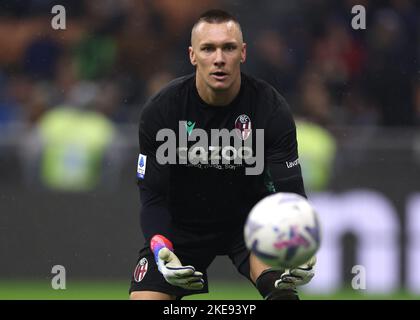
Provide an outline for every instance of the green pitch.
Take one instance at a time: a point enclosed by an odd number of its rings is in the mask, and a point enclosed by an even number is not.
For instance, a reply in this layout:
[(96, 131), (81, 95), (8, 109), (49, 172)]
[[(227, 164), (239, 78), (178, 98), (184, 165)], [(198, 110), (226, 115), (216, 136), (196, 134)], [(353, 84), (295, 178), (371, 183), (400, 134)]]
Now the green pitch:
[[(126, 300), (128, 297), (128, 281), (122, 281), (97, 282), (91, 281), (78, 281), (72, 280), (67, 282), (65, 290), (53, 290), (49, 281), (28, 281), (24, 282), (20, 281), (0, 280), (0, 300), (82, 300)], [(242, 283), (212, 282), (210, 286), (210, 293), (191, 296), (185, 300), (259, 300), (261, 299), (255, 288), (247, 283)], [(363, 293), (363, 291), (356, 291), (350, 290), (343, 290), (331, 295), (313, 295), (301, 293), (301, 300), (344, 300), (381, 299), (416, 300), (420, 299), (420, 295), (416, 295), (401, 291), (390, 295), (368, 295)]]

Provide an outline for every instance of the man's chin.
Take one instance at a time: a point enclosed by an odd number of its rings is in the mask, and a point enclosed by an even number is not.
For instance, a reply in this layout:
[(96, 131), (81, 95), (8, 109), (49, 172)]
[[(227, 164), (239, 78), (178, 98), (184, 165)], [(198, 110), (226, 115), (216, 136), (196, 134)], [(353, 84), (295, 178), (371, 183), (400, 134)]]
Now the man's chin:
[(210, 88), (211, 88), (215, 91), (225, 91), (229, 89), (231, 85), (229, 84), (231, 83), (223, 82), (215, 82), (217, 83), (211, 82), (210, 84)]

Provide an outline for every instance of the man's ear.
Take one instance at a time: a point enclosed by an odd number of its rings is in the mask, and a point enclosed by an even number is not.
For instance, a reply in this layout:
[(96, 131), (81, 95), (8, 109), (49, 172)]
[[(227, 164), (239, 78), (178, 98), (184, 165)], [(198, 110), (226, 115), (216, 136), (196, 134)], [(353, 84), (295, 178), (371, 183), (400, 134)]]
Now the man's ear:
[(246, 50), (247, 48), (246, 43), (243, 43), (241, 53), (241, 63), (244, 63), (246, 60)]
[(190, 61), (193, 66), (196, 66), (197, 64), (195, 54), (193, 49), (191, 45), (189, 48), (189, 53)]

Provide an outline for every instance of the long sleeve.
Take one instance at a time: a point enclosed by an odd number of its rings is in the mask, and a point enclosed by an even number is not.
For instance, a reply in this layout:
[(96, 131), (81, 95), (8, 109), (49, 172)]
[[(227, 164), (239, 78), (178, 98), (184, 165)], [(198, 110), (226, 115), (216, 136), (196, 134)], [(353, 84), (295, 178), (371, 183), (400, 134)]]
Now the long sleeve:
[(140, 151), (137, 175), (141, 206), (140, 209), (140, 225), (147, 244), (153, 235), (160, 234), (170, 239), (170, 226), (171, 216), (168, 208), (167, 199), (169, 180), (170, 168), (169, 164), (163, 165), (159, 164), (156, 159), (156, 152), (158, 145), (156, 138), (156, 132), (165, 126), (159, 113), (159, 109), (152, 99), (144, 108), (140, 119), (139, 134), (139, 147)]
[(298, 154), (298, 149), (296, 137), (296, 127), (289, 106), (283, 97), (279, 93), (274, 93), (274, 102), (276, 105), (266, 128), (266, 170), (267, 176), (272, 186), (273, 192), (290, 192), (299, 194), (306, 197)]

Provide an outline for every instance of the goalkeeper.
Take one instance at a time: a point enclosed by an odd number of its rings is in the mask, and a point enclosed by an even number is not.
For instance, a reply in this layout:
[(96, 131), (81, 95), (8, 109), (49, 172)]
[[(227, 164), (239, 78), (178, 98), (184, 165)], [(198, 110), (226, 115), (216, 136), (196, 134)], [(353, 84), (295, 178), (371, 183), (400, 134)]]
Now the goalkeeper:
[[(217, 255), (227, 255), (240, 273), (251, 281), (264, 299), (279, 300), (298, 300), (296, 287), (308, 283), (313, 276), (313, 262), (289, 271), (272, 269), (263, 263), (247, 250), (243, 237), (244, 224), (251, 209), (258, 201), (273, 192), (293, 192), (305, 196), (304, 188), (298, 159), (295, 124), (287, 103), (279, 93), (265, 82), (241, 73), (240, 66), (246, 60), (246, 45), (243, 41), (240, 25), (234, 17), (224, 11), (212, 10), (203, 14), (192, 29), (189, 57), (197, 72), (173, 81), (147, 102), (141, 115), (139, 131), (140, 152), (137, 171), (141, 205), (140, 218), (145, 244), (140, 251), (129, 290), (131, 299), (179, 299), (188, 295), (208, 292), (208, 287), (206, 270)], [(196, 136), (197, 132), (210, 134), (213, 129), (231, 131), (235, 129), (244, 144), (254, 129), (264, 129), (264, 141), (255, 140), (252, 146), (252, 153), (257, 159), (262, 150), (263, 170), (258, 174), (248, 175), (246, 169), (251, 165), (237, 162), (240, 151), (232, 152), (233, 147), (219, 149), (214, 146), (215, 141), (208, 141), (208, 152), (198, 154), (196, 149), (186, 157), (181, 148), (176, 149), (177, 162), (162, 164), (158, 155), (163, 145), (181, 141), (181, 123), (184, 123), (185, 136)], [(162, 139), (162, 129), (171, 129), (176, 135), (176, 139)], [(207, 154), (207, 165), (191, 161), (190, 156), (201, 158)], [(194, 150), (193, 142), (188, 141), (188, 150)], [(223, 158), (231, 162), (214, 163)]]

